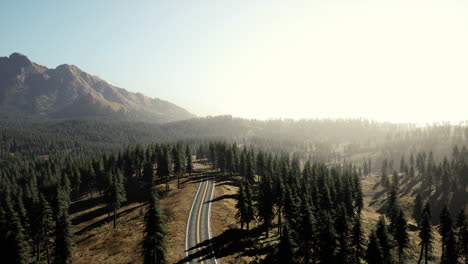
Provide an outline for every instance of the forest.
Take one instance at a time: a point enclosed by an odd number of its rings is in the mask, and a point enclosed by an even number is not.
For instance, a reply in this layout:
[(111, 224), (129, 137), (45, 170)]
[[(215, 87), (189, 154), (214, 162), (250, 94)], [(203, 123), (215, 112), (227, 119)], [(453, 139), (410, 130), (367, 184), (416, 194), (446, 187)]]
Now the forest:
[[(56, 123), (23, 125), (12, 123), (1, 128), (0, 207), (0, 251), (6, 263), (70, 263), (75, 245), (73, 239), (71, 212), (80, 209), (73, 207), (74, 202), (87, 197), (97, 197), (100, 204), (105, 205), (109, 223), (115, 228), (119, 227), (117, 212), (122, 206), (136, 201), (148, 203), (145, 215), (144, 241), (141, 246), (145, 263), (166, 263), (165, 227), (167, 223), (159, 201), (169, 190), (169, 180), (175, 179), (179, 189), (181, 179), (191, 176), (194, 161), (207, 164), (222, 177), (237, 178), (238, 191), (235, 197), (237, 210), (236, 217), (241, 230), (247, 230), (238, 234), (252, 239), (276, 234), (278, 238), (264, 259), (257, 261), (264, 263), (412, 263), (410, 244), (417, 244), (417, 263), (427, 263), (433, 260), (432, 247), (436, 233), (440, 234), (442, 248), (440, 256), (435, 256), (442, 263), (466, 263), (468, 259), (468, 224), (465, 211), (468, 180), (468, 151), (463, 145), (446, 145), (465, 140), (466, 128), (456, 127), (407, 128), (401, 131), (389, 125), (355, 121), (302, 121), (292, 124), (297, 127), (307, 124), (306, 128), (318, 131), (312, 135), (305, 133), (302, 138), (293, 137), (294, 129), (284, 133), (295, 140), (270, 137), (257, 138), (264, 127), (280, 125), (287, 127), (289, 121), (263, 122), (238, 120), (222, 117), (219, 126), (229, 123), (246, 123), (259, 134), (239, 140), (222, 131), (215, 136), (210, 135), (217, 127), (201, 130), (196, 127), (180, 128), (188, 125), (184, 122), (165, 126), (142, 124), (134, 126), (85, 120), (67, 121)], [(378, 222), (373, 226), (364, 228), (360, 214), (366, 206), (363, 200), (362, 180), (378, 177), (384, 201)], [(413, 206), (410, 210), (401, 206), (402, 183), (417, 185)], [(337, 126), (349, 126), (349, 130), (366, 130), (369, 134), (367, 143), (358, 135), (331, 135), (327, 132)], [(310, 155), (310, 147), (316, 148), (322, 143), (332, 148), (325, 161)], [(417, 241), (411, 241), (408, 233), (410, 229), (418, 233)], [(38, 133), (28, 132), (29, 127), (41, 127)], [(343, 144), (354, 147), (337, 153)], [(152, 187), (160, 183), (166, 188), (157, 190)], [(443, 143), (430, 144), (443, 137)], [(261, 232), (251, 232), (252, 226)], [(205, 122), (214, 122), (209, 117)]]

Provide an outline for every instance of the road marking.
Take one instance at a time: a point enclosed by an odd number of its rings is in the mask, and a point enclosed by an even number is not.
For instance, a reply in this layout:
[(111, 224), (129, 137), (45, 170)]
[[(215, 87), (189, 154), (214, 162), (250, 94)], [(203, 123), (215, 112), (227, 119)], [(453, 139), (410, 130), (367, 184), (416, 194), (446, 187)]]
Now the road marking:
[[(200, 202), (200, 206), (199, 207), (196, 227), (197, 239), (197, 244), (200, 244), (200, 222), (201, 214), (203, 206), (207, 191), (209, 183), (205, 180), (205, 185), (204, 192), (202, 198)], [(204, 263), (201, 256), (198, 258), (200, 259), (200, 263)], [(198, 248), (199, 250), (201, 249), (199, 248)]]
[(211, 215), (211, 206), (213, 198), (214, 191), (216, 182), (215, 180), (212, 180), (213, 187), (212, 188), (209, 206), (208, 211), (208, 220), (209, 236), (210, 246), (212, 250), (213, 258), (215, 262), (215, 264), (219, 264), (218, 263), (216, 259), (213, 247), (211, 241), (211, 225), (210, 221)]
[(201, 187), (201, 186), (203, 182), (201, 181), (198, 188), (192, 203), (192, 206), (190, 210), (189, 216), (187, 221), (186, 234), (185, 242), (186, 254), (187, 263), (189, 264), (188, 257), (188, 238), (190, 221), (194, 205), (197, 197), (200, 191)]

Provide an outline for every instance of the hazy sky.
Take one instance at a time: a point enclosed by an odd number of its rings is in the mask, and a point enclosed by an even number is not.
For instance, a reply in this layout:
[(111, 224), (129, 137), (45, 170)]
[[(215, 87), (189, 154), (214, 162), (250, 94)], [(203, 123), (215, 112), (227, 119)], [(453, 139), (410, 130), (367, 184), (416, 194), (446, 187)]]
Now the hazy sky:
[(314, 1), (274, 0), (152, 1), (41, 1), (1, 0), (0, 5), (0, 57), (16, 51), (27, 55), (34, 61), (52, 68), (63, 63), (73, 64), (117, 86), (174, 102), (199, 115), (231, 114), (235, 116), (266, 119), (272, 117), (312, 118), (337, 117), (362, 117), (379, 120), (425, 122), (445, 120), (468, 120), (468, 0), (424, 0)]

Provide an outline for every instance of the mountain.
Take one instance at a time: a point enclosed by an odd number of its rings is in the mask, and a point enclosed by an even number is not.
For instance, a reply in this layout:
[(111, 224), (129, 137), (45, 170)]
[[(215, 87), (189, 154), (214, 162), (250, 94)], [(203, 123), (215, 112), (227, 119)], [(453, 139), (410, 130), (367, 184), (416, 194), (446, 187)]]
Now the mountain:
[(67, 118), (90, 117), (119, 118), (162, 123), (193, 118), (195, 116), (186, 110), (172, 103), (163, 100), (150, 98), (138, 93), (133, 93), (110, 84), (96, 76), (92, 76), (73, 65), (63, 64), (54, 69), (50, 69), (32, 62), (25, 55), (14, 53), (7, 57), (0, 57), (0, 113), (8, 115), (16, 115), (39, 116), (49, 118)]

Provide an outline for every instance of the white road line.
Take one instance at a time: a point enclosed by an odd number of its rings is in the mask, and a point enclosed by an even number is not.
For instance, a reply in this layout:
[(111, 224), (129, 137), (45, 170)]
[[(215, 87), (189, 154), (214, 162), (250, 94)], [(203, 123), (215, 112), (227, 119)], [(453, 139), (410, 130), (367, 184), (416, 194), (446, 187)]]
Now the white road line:
[(215, 186), (215, 180), (212, 180), (213, 184), (213, 185), (211, 193), (210, 202), (208, 206), (208, 220), (209, 236), (210, 246), (212, 250), (213, 258), (216, 264), (218, 264), (217, 260), (216, 259), (213, 247), (211, 241), (211, 225), (210, 221), (211, 217), (211, 205), (212, 203)]
[(203, 180), (201, 180), (197, 191), (193, 200), (192, 206), (188, 217), (186, 230), (185, 243), (186, 253), (186, 257), (187, 263), (189, 263), (188, 258), (188, 233), (190, 222), (191, 217), (193, 209), (196, 199), (197, 198), (200, 191)]

